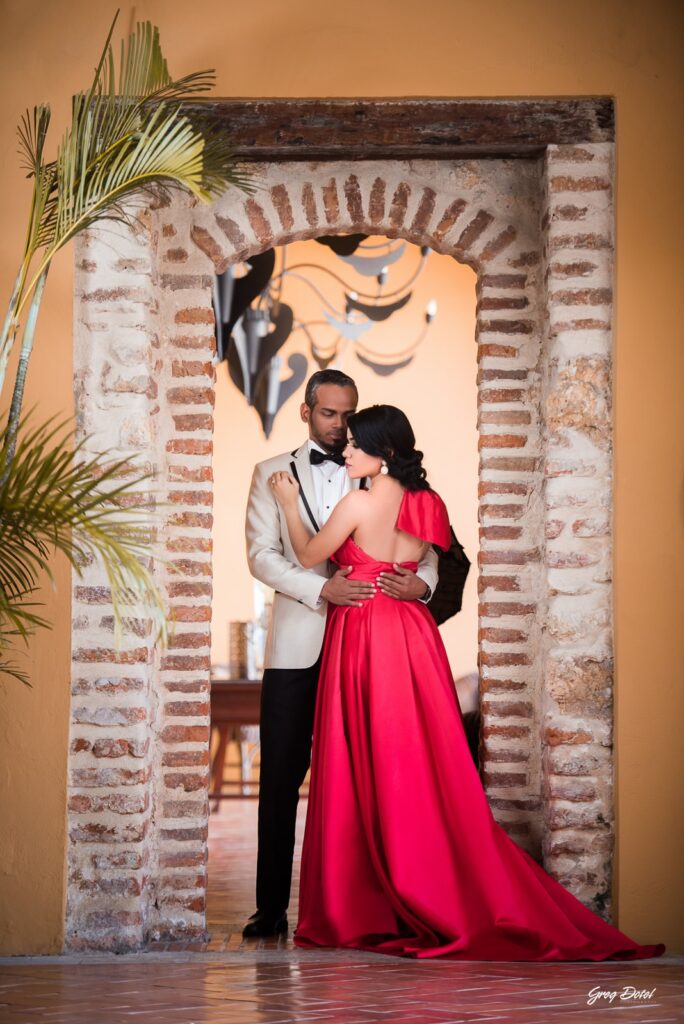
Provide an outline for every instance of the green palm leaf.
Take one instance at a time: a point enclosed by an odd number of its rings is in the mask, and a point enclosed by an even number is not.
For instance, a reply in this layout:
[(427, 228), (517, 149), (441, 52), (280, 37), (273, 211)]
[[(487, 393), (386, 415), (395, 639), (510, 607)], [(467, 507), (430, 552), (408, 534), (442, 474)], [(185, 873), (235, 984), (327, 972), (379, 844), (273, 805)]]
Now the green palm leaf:
[[(151, 477), (147, 474), (132, 474), (128, 460), (111, 458), (108, 452), (86, 456), (84, 450), (85, 440), (71, 446), (72, 433), (64, 422), (53, 420), (31, 427), (27, 416), (20, 427), (15, 454), (9, 464), (1, 465), (0, 496), (0, 655), (11, 645), (10, 636), (27, 640), (36, 628), (47, 623), (35, 610), (40, 606), (30, 600), (43, 573), (51, 575), (50, 556), (54, 550), (64, 552), (79, 576), (94, 559), (101, 559), (108, 579), (114, 612), (116, 643), (120, 643), (126, 615), (144, 607), (156, 630), (156, 638), (163, 643), (167, 640), (167, 619), (162, 600), (144, 563), (149, 559), (153, 527), (149, 514), (121, 503)], [(0, 669), (16, 676), (16, 667), (10, 671), (1, 660)]]

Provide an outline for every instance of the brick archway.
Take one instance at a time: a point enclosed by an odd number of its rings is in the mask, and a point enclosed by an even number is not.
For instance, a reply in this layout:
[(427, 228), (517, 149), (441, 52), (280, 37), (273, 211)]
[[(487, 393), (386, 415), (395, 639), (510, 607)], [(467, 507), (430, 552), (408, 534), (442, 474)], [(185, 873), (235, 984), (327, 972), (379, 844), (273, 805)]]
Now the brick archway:
[(612, 825), (610, 506), (611, 495), (610, 362), (612, 243), (612, 144), (549, 145), (541, 156), (507, 159), (282, 162), (256, 165), (259, 188), (252, 198), (232, 190), (210, 209), (182, 199), (141, 213), (135, 235), (110, 225), (82, 239), (77, 252), (76, 351), (77, 403), (81, 428), (124, 452), (136, 453), (158, 474), (154, 489), (167, 502), (154, 570), (179, 620), (172, 646), (163, 656), (154, 648), (144, 623), (135, 623), (120, 654), (113, 649), (108, 591), (96, 567), (74, 589), (73, 692), (70, 767), (67, 945), (71, 948), (135, 948), (156, 937), (173, 938), (203, 934), (207, 819), (208, 674), (210, 649), (213, 354), (212, 274), (251, 254), (297, 239), (357, 231), (403, 238), (454, 256), (476, 269), (480, 454), (480, 664), (483, 700), (482, 774), (493, 812), (510, 834), (587, 904), (609, 915)]

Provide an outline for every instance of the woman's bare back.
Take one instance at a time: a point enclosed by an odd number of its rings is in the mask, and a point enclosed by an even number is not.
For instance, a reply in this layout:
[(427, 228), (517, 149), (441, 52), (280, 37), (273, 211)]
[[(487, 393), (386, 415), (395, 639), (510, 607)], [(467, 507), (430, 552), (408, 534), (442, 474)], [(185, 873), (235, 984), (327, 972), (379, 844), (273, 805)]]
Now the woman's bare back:
[(415, 537), (395, 527), (405, 489), (396, 481), (391, 479), (376, 478), (371, 489), (366, 494), (363, 518), (352, 535), (353, 540), (370, 557), (379, 561), (394, 563), (421, 561), (429, 545)]

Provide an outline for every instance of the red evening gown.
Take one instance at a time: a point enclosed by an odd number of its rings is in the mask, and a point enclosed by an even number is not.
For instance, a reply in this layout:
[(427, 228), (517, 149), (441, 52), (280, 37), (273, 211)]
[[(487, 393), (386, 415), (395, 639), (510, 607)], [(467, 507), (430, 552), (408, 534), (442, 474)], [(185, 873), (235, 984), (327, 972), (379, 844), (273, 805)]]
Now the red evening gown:
[[(441, 636), (427, 607), (419, 602), (398, 601), (378, 593), (361, 607), (329, 606), (315, 718), (310, 792), (301, 868), (299, 919), (294, 941), (300, 947), (343, 947), (411, 957), (509, 961), (626, 960), (662, 955), (665, 945), (640, 945), (590, 911), (521, 849), (494, 819), (468, 747), (453, 680)], [(434, 491), (405, 492), (397, 522), (399, 528), (426, 541), (449, 546), (448, 518), (444, 504)], [(393, 566), (370, 557), (349, 537), (334, 555), (335, 563), (354, 566), (350, 578), (372, 580)]]

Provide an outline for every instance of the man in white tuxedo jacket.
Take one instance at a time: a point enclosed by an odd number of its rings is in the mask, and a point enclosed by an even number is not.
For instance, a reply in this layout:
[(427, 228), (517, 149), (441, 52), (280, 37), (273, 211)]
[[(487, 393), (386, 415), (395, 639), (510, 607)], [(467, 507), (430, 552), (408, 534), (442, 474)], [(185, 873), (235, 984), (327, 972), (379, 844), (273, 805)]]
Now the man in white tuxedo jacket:
[[(309, 438), (300, 448), (259, 463), (254, 469), (246, 515), (247, 558), (252, 575), (275, 590), (271, 624), (267, 638), (260, 715), (260, 776), (256, 910), (242, 931), (247, 937), (286, 933), (299, 790), (310, 764), (315, 701), (328, 602), (341, 605), (356, 605), (372, 597), (371, 583), (346, 579), (351, 567), (344, 567), (331, 575), (328, 561), (306, 570), (299, 564), (289, 539), (285, 520), (267, 482), (273, 471), (286, 470), (298, 479), (300, 486), (300, 513), (313, 534), (328, 519), (336, 503), (360, 481), (349, 480), (341, 454), (347, 438), (347, 417), (356, 411), (358, 396), (354, 380), (339, 371), (323, 369), (309, 379), (300, 415), (308, 426)], [(437, 584), (437, 557), (431, 547), (415, 573), (403, 568), (377, 585), (386, 593), (398, 599), (428, 601)]]

